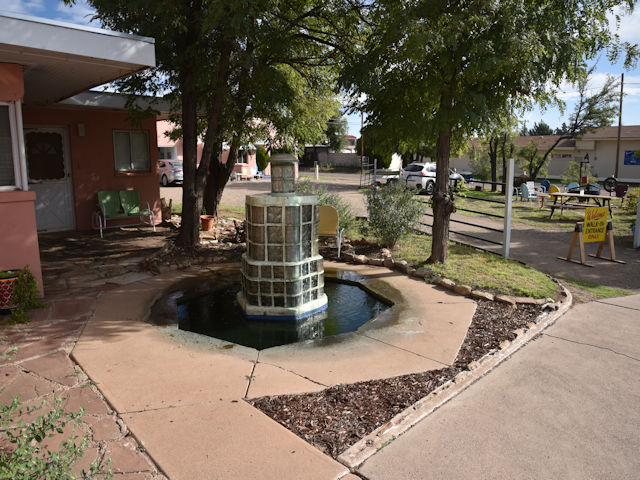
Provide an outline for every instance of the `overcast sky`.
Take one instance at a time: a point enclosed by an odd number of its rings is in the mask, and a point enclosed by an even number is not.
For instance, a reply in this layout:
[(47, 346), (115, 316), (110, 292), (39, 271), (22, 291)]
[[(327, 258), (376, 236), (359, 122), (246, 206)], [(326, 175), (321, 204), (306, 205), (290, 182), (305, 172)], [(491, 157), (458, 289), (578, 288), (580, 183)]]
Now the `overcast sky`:
[[(46, 18), (99, 27), (99, 24), (91, 22), (92, 10), (83, 0), (78, 0), (73, 7), (67, 7), (61, 1), (53, 0), (0, 0), (0, 12), (18, 13), (32, 15)], [(594, 89), (600, 88), (608, 75), (614, 75), (619, 78), (621, 73), (625, 72), (625, 78), (622, 123), (626, 125), (640, 125), (640, 71), (638, 66), (631, 71), (624, 71), (621, 62), (614, 64), (609, 63), (604, 55), (598, 61), (595, 75), (593, 75), (590, 87)], [(526, 120), (529, 127), (541, 119), (554, 128), (561, 125), (563, 121), (567, 122), (575, 104), (576, 88), (571, 85), (564, 85), (561, 97), (567, 102), (564, 115), (556, 108), (541, 111), (537, 109), (525, 113), (520, 120)], [(623, 17), (618, 32), (622, 40), (640, 44), (640, 7), (630, 16)], [(347, 117), (350, 134), (359, 136), (360, 126), (360, 114), (354, 114)], [(617, 120), (613, 123), (617, 125)]]

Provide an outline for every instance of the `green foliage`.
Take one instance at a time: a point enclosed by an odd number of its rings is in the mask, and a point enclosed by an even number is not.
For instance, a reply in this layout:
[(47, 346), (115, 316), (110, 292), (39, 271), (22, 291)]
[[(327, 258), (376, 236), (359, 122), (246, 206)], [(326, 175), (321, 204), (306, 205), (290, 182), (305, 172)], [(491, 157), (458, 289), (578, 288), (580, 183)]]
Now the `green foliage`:
[(553, 135), (553, 129), (545, 122), (542, 119), (540, 122), (536, 122), (532, 128), (528, 130), (528, 136), (540, 136)]
[(385, 184), (378, 188), (368, 190), (366, 195), (367, 209), (369, 218), (368, 229), (381, 245), (393, 247), (399, 239), (408, 234), (415, 228), (424, 211), (424, 206), (415, 196), (412, 192), (407, 190), (403, 185), (394, 182)]
[(333, 117), (327, 122), (326, 135), (329, 147), (329, 149), (335, 152), (340, 152), (345, 147), (346, 143), (345, 135), (348, 133), (347, 124), (347, 120), (343, 117)]
[(12, 302), (17, 302), (17, 307), (11, 310), (11, 323), (25, 323), (29, 321), (29, 316), (27, 312), (33, 309), (42, 307), (45, 305), (40, 301), (38, 285), (27, 264), (23, 269), (11, 273), (5, 272), (0, 272), (0, 278), (9, 278), (17, 275), (17, 279), (13, 291)]
[[(370, 161), (377, 160), (377, 168), (388, 168), (391, 164), (394, 149), (384, 142), (376, 141), (379, 137), (374, 134), (372, 127), (364, 131), (364, 143), (361, 136), (356, 142), (356, 154), (368, 157)], [(362, 153), (363, 142), (364, 144), (364, 153)]]
[[(62, 398), (56, 398), (55, 406), (32, 421), (25, 421), (47, 405), (45, 401), (36, 406), (24, 406), (17, 398), (13, 398), (11, 405), (0, 405), (0, 424), (11, 447), (0, 452), (0, 479), (23, 480), (49, 479), (62, 480), (73, 480), (77, 478), (72, 472), (72, 466), (83, 454), (88, 445), (88, 438), (85, 434), (80, 440), (76, 434), (63, 441), (57, 451), (51, 451), (42, 444), (45, 440), (63, 432), (66, 425), (72, 423), (74, 428), (81, 423), (80, 418), (84, 411), (73, 413), (66, 412), (62, 407)], [(82, 479), (94, 478), (107, 479), (112, 478), (113, 474), (94, 462), (88, 471), (82, 470)]]
[(469, 164), (474, 178), (482, 180), (489, 180), (491, 173), (491, 168), (489, 158), (481, 152), (476, 148), (472, 147), (469, 153)]
[(324, 186), (312, 183), (308, 180), (304, 180), (297, 183), (296, 189), (299, 195), (317, 195), (319, 204), (322, 205), (330, 205), (334, 207), (338, 213), (340, 225), (345, 228), (348, 237), (351, 232), (352, 233), (356, 226), (356, 221), (354, 215), (352, 214), (350, 205), (338, 194), (329, 192)]
[(264, 146), (260, 145), (256, 151), (256, 159), (257, 167), (259, 171), (263, 171), (267, 168), (269, 161), (269, 156)]
[[(580, 172), (580, 162), (575, 160), (571, 160), (568, 165), (567, 168), (561, 177), (561, 182), (566, 185), (573, 182), (581, 183)], [(582, 164), (582, 175), (587, 176), (591, 179), (593, 175), (590, 164)]]
[(536, 176), (546, 177), (547, 173), (546, 162), (543, 162), (543, 158), (538, 149), (539, 143), (532, 141), (517, 150), (517, 164), (527, 175), (530, 180), (535, 180)]
[[(638, 206), (638, 201), (640, 194), (640, 188), (636, 188), (632, 189), (629, 189), (627, 193), (625, 201), (624, 210), (628, 213), (632, 214), (636, 214)], [(638, 226), (635, 228), (640, 228)]]

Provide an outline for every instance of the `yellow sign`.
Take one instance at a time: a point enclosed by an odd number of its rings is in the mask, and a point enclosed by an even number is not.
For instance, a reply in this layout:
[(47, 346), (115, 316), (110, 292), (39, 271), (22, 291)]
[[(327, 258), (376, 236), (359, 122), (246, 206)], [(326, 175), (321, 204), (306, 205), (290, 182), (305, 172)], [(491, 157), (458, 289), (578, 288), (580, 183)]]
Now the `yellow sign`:
[(587, 208), (585, 215), (583, 233), (583, 240), (585, 243), (590, 242), (603, 242), (606, 237), (606, 232), (608, 217), (608, 207), (598, 207), (596, 208)]

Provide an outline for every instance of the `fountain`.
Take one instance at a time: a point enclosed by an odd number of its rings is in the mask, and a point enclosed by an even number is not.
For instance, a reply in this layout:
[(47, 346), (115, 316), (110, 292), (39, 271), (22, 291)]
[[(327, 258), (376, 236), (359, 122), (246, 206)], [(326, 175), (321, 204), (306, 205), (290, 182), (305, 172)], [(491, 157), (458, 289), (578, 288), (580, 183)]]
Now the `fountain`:
[(318, 198), (312, 195), (296, 195), (295, 190), (295, 158), (287, 154), (276, 154), (271, 157), (271, 193), (246, 196), (247, 242), (247, 251), (242, 258), (241, 290), (237, 293), (237, 300), (247, 318), (256, 320), (301, 321), (327, 308), (327, 297), (324, 292), (324, 275), (323, 260), (318, 251)]

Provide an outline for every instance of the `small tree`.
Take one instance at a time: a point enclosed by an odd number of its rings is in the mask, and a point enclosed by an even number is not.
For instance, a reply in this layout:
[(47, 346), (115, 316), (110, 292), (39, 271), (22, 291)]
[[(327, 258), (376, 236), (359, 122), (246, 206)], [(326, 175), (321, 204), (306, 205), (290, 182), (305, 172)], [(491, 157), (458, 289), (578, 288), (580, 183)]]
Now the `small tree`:
[(377, 189), (370, 189), (366, 196), (370, 232), (375, 236), (381, 245), (393, 248), (399, 239), (414, 229), (423, 213), (424, 207), (421, 202), (416, 199), (413, 193), (407, 190), (400, 183), (388, 183)]
[(257, 167), (259, 171), (263, 171), (268, 167), (270, 157), (267, 152), (263, 145), (257, 146), (256, 155), (256, 159)]
[(474, 178), (481, 180), (489, 180), (491, 173), (491, 166), (488, 157), (476, 148), (472, 147), (469, 153), (469, 162), (472, 174)]
[(334, 117), (327, 122), (327, 128), (325, 132), (330, 150), (336, 152), (340, 152), (346, 146), (347, 120), (343, 117), (338, 118)]
[(537, 121), (534, 125), (528, 132), (528, 136), (542, 136), (553, 135), (553, 129), (545, 122), (542, 120), (538, 123)]
[[(567, 168), (561, 177), (562, 183), (566, 185), (573, 182), (581, 183), (580, 174), (580, 162), (573, 160), (568, 164)], [(582, 165), (582, 175), (584, 176), (591, 177), (593, 174), (591, 170), (591, 165), (587, 163)]]
[(542, 157), (539, 152), (538, 147), (538, 142), (531, 141), (525, 146), (520, 148), (517, 153), (518, 157), (517, 163), (520, 168), (525, 171), (531, 180), (535, 180), (535, 176), (531, 176), (531, 172), (535, 170), (537, 175), (546, 176), (547, 172), (544, 162), (541, 162)]

